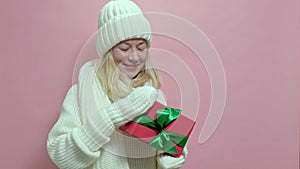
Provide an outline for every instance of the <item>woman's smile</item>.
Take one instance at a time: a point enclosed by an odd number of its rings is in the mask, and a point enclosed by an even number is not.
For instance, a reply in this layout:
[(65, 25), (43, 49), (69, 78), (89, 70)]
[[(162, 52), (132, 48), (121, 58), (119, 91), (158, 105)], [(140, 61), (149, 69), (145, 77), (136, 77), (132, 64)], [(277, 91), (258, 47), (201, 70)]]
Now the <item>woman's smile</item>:
[(128, 67), (135, 67), (139, 66), (139, 64), (135, 65), (123, 64), (124, 65)]
[(146, 60), (147, 60), (148, 53), (147, 48), (148, 48), (147, 43), (144, 39), (132, 39), (121, 42), (114, 47), (112, 48), (113, 56), (114, 60), (116, 64), (124, 74), (126, 74), (129, 78), (133, 78), (144, 68)]

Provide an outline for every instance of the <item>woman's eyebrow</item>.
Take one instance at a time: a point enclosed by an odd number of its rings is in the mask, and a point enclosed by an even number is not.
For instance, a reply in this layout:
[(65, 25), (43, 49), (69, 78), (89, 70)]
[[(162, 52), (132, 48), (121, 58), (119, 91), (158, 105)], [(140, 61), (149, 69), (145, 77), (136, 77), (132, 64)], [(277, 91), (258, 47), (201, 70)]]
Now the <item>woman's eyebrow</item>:
[(124, 45), (131, 46), (131, 44), (124, 42), (125, 43), (121, 43), (120, 45)]
[(143, 45), (147, 43), (146, 42), (142, 42), (136, 45), (138, 47)]
[(139, 46), (147, 43), (143, 41), (137, 44), (137, 46)]
[[(135, 46), (139, 46), (146, 43), (147, 42), (142, 41), (140, 42)], [(127, 42), (122, 43), (125, 44), (129, 46), (131, 46), (133, 45)]]

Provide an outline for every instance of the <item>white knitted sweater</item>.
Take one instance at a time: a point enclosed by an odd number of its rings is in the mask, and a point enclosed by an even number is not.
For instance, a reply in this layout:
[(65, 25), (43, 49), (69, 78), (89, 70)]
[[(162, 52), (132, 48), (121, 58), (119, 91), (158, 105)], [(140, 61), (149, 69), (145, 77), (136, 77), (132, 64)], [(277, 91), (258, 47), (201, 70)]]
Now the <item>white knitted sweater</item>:
[[(184, 162), (187, 152), (185, 151), (183, 155), (179, 158), (168, 157), (164, 159), (161, 155), (157, 155), (157, 150), (134, 138), (125, 135), (116, 130), (110, 118), (101, 112), (89, 113), (90, 118), (87, 120), (84, 114), (79, 113), (90, 109), (84, 104), (90, 104), (92, 101), (84, 97), (92, 93), (84, 92), (79, 88), (86, 88), (91, 87), (93, 92), (92, 96), (97, 110), (111, 103), (101, 87), (99, 80), (94, 76), (95, 62), (91, 62), (86, 64), (80, 69), (79, 83), (72, 86), (68, 92), (62, 106), (60, 117), (51, 130), (48, 137), (47, 146), (48, 154), (55, 164), (61, 169), (146, 169), (177, 168)], [(161, 94), (157, 100), (165, 104), (165, 101), (162, 95)], [(84, 98), (85, 103), (82, 103)]]

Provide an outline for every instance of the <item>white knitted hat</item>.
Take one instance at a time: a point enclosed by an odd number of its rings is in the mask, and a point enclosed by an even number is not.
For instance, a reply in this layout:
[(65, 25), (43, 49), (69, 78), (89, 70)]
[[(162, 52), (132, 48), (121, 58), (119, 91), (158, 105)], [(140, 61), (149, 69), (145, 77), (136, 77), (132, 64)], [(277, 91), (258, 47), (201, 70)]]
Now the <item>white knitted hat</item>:
[(127, 0), (112, 0), (106, 4), (101, 10), (98, 21), (98, 31), (96, 43), (96, 47), (99, 57), (103, 57), (107, 51), (108, 51), (114, 46), (120, 42), (127, 39), (137, 38), (141, 38), (145, 39), (148, 43), (150, 45), (152, 39), (151, 34), (151, 29), (150, 25), (148, 21), (144, 16), (141, 10), (133, 1)]

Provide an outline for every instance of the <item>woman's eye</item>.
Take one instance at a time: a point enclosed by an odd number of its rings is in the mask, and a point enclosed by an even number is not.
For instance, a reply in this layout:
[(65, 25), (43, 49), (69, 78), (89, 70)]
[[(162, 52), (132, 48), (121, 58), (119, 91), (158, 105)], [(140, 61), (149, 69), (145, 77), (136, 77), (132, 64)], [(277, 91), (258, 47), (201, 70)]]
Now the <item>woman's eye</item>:
[(147, 48), (138, 48), (139, 51), (143, 51)]
[(125, 51), (126, 51), (130, 48), (120, 48), (120, 50)]

